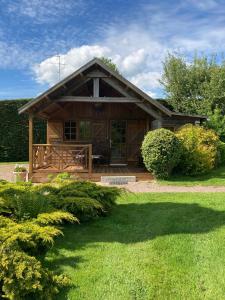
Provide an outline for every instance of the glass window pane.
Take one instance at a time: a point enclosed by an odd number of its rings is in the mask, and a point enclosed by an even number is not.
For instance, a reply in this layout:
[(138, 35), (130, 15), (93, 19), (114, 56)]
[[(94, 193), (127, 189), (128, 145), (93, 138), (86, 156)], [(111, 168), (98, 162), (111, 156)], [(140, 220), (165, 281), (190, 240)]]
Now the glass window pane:
[(76, 138), (76, 122), (74, 121), (66, 121), (64, 124), (64, 136), (66, 140), (75, 140)]
[(82, 140), (87, 140), (91, 138), (91, 122), (89, 121), (80, 121), (79, 132), (79, 138)]

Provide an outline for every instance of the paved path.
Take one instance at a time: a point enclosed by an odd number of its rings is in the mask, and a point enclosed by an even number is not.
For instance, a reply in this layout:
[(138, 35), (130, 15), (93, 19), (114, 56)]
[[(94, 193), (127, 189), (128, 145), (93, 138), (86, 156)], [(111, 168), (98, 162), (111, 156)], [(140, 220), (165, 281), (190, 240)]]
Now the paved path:
[[(122, 187), (131, 192), (184, 192), (225, 192), (225, 186), (187, 186), (172, 186), (160, 185), (154, 182), (144, 182), (138, 181), (140, 182), (130, 183), (126, 184), (128, 185), (120, 185), (117, 187)], [(4, 165), (0, 165), (0, 179), (4, 179), (10, 181), (14, 180), (13, 179), (13, 175), (12, 173), (15, 166), (14, 164), (8, 164)], [(106, 185), (107, 187), (107, 184), (103, 184)]]

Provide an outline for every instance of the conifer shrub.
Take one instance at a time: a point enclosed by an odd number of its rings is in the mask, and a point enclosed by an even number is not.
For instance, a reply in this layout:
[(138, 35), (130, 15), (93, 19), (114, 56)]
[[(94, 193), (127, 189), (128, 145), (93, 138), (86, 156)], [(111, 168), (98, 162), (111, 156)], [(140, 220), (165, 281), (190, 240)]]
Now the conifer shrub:
[(68, 222), (72, 223), (76, 222), (89, 220), (100, 216), (108, 212), (114, 203), (116, 198), (120, 192), (115, 188), (108, 188), (97, 186), (96, 184), (84, 182), (73, 182), (64, 175), (60, 180), (50, 184), (42, 184), (34, 187), (31, 183), (9, 183), (5, 181), (0, 181), (0, 297), (14, 300), (27, 299), (54, 299), (60, 289), (69, 285), (69, 280), (66, 276), (57, 274), (46, 268), (43, 264), (46, 253), (49, 248), (53, 246), (56, 238), (63, 235), (62, 229), (62, 225)]
[(181, 144), (180, 142), (173, 132), (163, 128), (150, 131), (147, 133), (142, 144), (142, 149), (141, 147), (142, 153), (143, 161), (148, 171), (152, 173), (157, 178), (165, 179), (169, 177), (173, 170), (177, 165), (180, 159), (181, 153)]

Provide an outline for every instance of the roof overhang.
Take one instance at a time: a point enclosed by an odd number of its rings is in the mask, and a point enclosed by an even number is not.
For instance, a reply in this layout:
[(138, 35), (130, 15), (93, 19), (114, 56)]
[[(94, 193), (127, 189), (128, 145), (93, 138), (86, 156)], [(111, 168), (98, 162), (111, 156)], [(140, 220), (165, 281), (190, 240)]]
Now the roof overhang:
[[(148, 113), (156, 118), (160, 118), (161, 115), (172, 116), (173, 113), (167, 108), (152, 98), (119, 74), (111, 69), (106, 65), (99, 59), (95, 58), (55, 85), (34, 99), (23, 106), (19, 110), (19, 114), (27, 112), (31, 114), (35, 114), (35, 110), (42, 107), (46, 108), (47, 107), (60, 98), (64, 97), (68, 88), (72, 84), (76, 84), (79, 80), (83, 80), (84, 76), (86, 76), (88, 80), (95, 77), (102, 77), (104, 81), (111, 80), (112, 85), (113, 83), (112, 78), (115, 82), (115, 86), (117, 81), (126, 88), (124, 88), (124, 92), (126, 89), (128, 93), (125, 92), (124, 95), (127, 99), (129, 98), (131, 102), (135, 102), (140, 108), (144, 110)], [(105, 72), (99, 73), (93, 72), (92, 68), (96, 66), (101, 68)], [(130, 96), (129, 91), (130, 91), (137, 96), (133, 100)], [(101, 102), (101, 98), (99, 96), (99, 102)], [(93, 102), (98, 100), (93, 98)], [(106, 99), (102, 99), (102, 101), (106, 101)], [(124, 99), (125, 102), (129, 100)]]

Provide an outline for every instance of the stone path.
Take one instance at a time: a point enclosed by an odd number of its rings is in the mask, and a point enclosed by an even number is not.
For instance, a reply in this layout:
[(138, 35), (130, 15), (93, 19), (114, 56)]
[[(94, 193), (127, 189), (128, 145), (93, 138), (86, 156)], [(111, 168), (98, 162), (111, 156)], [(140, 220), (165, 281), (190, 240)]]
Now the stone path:
[[(167, 192), (225, 192), (225, 186), (187, 186), (172, 186), (160, 185), (153, 181), (151, 182), (138, 181), (140, 182), (135, 182), (129, 183), (125, 185), (120, 185), (117, 187), (121, 187), (131, 192), (160, 192), (158, 193)], [(4, 179), (9, 181), (13, 181), (13, 177), (12, 173), (15, 166), (14, 164), (8, 164), (4, 165), (0, 165), (0, 179)], [(98, 183), (102, 185), (109, 186), (106, 184)]]

